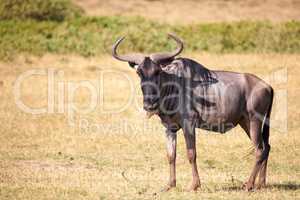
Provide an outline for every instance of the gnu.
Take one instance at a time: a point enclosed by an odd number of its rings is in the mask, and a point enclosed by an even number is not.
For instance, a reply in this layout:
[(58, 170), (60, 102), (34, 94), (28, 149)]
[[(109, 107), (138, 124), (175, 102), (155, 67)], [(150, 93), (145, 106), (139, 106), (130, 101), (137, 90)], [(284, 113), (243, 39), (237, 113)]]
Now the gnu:
[[(117, 49), (124, 37), (121, 38), (113, 45), (112, 56), (118, 60), (128, 62), (131, 67), (135, 68), (137, 73), (141, 80), (141, 87), (143, 94), (143, 105), (149, 116), (158, 115), (166, 128), (167, 148), (167, 154), (170, 167), (170, 177), (166, 187), (164, 187), (164, 192), (176, 186), (176, 132), (181, 129), (183, 130), (187, 151), (187, 156), (192, 168), (192, 181), (188, 190), (196, 190), (200, 185), (200, 179), (198, 174), (196, 158), (195, 133), (195, 128), (199, 128), (216, 132), (224, 133), (234, 127), (240, 125), (246, 133), (252, 142), (255, 150), (255, 161), (254, 166), (249, 178), (242, 187), (247, 191), (266, 186), (266, 175), (268, 158), (270, 150), (269, 137), (269, 129), (270, 125), (269, 120), (272, 106), (273, 96), (273, 88), (255, 75), (224, 71), (218, 71), (210, 70), (193, 60), (186, 58), (175, 58), (183, 51), (183, 42), (174, 35), (169, 34), (169, 37), (175, 40), (178, 46), (175, 51), (167, 53), (156, 53), (148, 56), (140, 54), (122, 55), (118, 55)], [(254, 187), (257, 175), (259, 175), (258, 184)]]

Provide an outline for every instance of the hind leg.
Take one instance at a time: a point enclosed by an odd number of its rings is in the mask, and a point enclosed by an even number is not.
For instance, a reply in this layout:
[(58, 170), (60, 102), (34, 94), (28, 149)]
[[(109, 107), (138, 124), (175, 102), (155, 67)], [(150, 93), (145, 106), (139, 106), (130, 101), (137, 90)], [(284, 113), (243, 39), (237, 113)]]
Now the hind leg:
[(266, 154), (264, 159), (261, 165), (261, 168), (259, 174), (259, 178), (257, 186), (257, 189), (260, 189), (266, 186), (266, 177), (267, 165), (269, 154), (270, 149), (270, 145), (269, 144), (265, 144), (265, 148)]
[(257, 188), (259, 189), (266, 186), (266, 179), (267, 165), (270, 149), (271, 148), (269, 142), (270, 124), (270, 118), (272, 107), (274, 93), (272, 88), (270, 88), (270, 102), (268, 110), (264, 121), (262, 134), (264, 146), (265, 154), (264, 160), (262, 163), (262, 164), (259, 175), (259, 179)]
[(269, 142), (269, 124), (267, 120), (264, 124), (263, 132), (262, 135), (264, 144), (264, 148), (266, 152), (266, 154), (264, 160), (263, 160), (259, 175), (259, 179), (257, 187), (259, 189), (266, 186), (266, 177), (267, 165), (270, 149), (271, 148)]
[(239, 123), (239, 124), (246, 133), (250, 140), (251, 140), (250, 135), (250, 119), (249, 121), (248, 117), (244, 116), (245, 117), (242, 117)]
[(259, 120), (254, 120), (250, 121), (250, 137), (255, 149), (255, 161), (253, 169), (249, 178), (244, 187), (245, 190), (250, 191), (254, 189), (255, 180), (257, 176), (257, 175), (260, 170), (262, 166), (263, 161), (264, 161), (267, 154), (267, 152), (265, 148), (264, 147), (263, 140), (261, 132), (262, 122)]

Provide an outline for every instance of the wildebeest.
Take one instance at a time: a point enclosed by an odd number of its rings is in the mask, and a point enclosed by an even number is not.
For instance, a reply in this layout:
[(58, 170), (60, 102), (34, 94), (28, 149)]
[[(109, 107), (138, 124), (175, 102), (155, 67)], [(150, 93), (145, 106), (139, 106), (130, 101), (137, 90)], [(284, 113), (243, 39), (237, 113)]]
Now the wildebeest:
[(176, 186), (176, 133), (179, 129), (183, 129), (187, 150), (187, 156), (192, 168), (192, 183), (189, 190), (196, 190), (200, 185), (200, 179), (198, 173), (196, 159), (195, 132), (195, 128), (199, 128), (224, 133), (239, 124), (250, 138), (253, 143), (255, 151), (255, 161), (253, 169), (248, 180), (243, 186), (248, 191), (254, 189), (255, 179), (259, 173), (259, 179), (256, 189), (265, 186), (267, 165), (270, 148), (269, 139), (269, 120), (272, 107), (273, 95), (273, 91), (272, 87), (259, 78), (252, 74), (210, 70), (193, 60), (186, 58), (175, 58), (183, 51), (183, 42), (176, 35), (169, 34), (169, 36), (177, 42), (177, 50), (167, 53), (156, 53), (148, 56), (140, 54), (120, 55), (116, 52), (119, 45), (125, 37), (120, 38), (113, 46), (112, 53), (113, 57), (119, 60), (128, 62), (131, 67), (135, 67), (138, 75), (141, 81), (141, 87), (143, 95), (143, 106), (150, 116), (154, 114), (158, 115), (166, 128), (167, 148), (167, 154), (170, 167), (170, 176), (169, 181), (164, 191)]

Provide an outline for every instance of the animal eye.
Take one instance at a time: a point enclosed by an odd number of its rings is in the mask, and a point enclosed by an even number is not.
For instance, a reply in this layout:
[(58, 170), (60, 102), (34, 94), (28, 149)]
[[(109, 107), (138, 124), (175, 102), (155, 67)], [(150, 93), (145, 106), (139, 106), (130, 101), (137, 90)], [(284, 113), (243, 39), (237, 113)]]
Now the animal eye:
[(142, 75), (141, 71), (137, 70), (136, 72), (138, 75), (138, 76), (142, 77)]

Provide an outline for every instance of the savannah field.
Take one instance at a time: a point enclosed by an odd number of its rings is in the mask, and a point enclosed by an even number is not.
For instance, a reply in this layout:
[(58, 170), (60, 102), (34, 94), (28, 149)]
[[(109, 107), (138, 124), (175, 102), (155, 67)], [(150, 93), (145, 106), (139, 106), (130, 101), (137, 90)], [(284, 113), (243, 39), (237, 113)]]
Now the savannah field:
[[(249, 72), (257, 75), (273, 86), (275, 93), (271, 122), (270, 143), (272, 148), (269, 157), (266, 188), (248, 193), (240, 188), (250, 174), (254, 161), (254, 156), (251, 152), (251, 142), (241, 128), (237, 127), (225, 134), (217, 134), (197, 129), (197, 152), (198, 168), (202, 186), (197, 192), (186, 192), (185, 188), (191, 183), (191, 168), (186, 156), (184, 138), (182, 132), (178, 131), (177, 162), (177, 187), (166, 193), (161, 193), (160, 189), (167, 183), (169, 170), (166, 155), (164, 130), (157, 116), (147, 120), (142, 109), (142, 98), (137, 75), (127, 64), (114, 60), (105, 49), (94, 51), (85, 46), (74, 46), (75, 50), (66, 51), (72, 47), (64, 43), (63, 48), (54, 46), (46, 51), (42, 45), (47, 43), (42, 41), (39, 47), (29, 42), (39, 42), (43, 36), (29, 38), (35, 31), (23, 35), (5, 34), (4, 29), (0, 31), (11, 44), (11, 48), (7, 41), (0, 40), (0, 58), (0, 116), (1, 120), (0, 131), (0, 199), (190, 199), (300, 199), (300, 110), (300, 88), (300, 49), (296, 46), (288, 46), (284, 52), (272, 50), (273, 46), (269, 46), (267, 51), (256, 49), (247, 51), (232, 49), (224, 51), (204, 51), (189, 49), (183, 52), (182, 56), (192, 58), (211, 69), (227, 70), (241, 72)], [(271, 23), (279, 23), (291, 20), (299, 20), (300, 3), (291, 0), (279, 1), (268, 1), (264, 4), (254, 1), (217, 1), (188, 1), (183, 5), (183, 9), (205, 5), (205, 11), (177, 23), (188, 25), (197, 22), (227, 22), (252, 19), (257, 20), (271, 20)], [(123, 15), (140, 15), (148, 20), (156, 20), (176, 26), (177, 19), (183, 20), (179, 11), (172, 9), (184, 4), (180, 1), (142, 1), (136, 2), (129, 0), (127, 5), (121, 5), (120, 0), (113, 0), (106, 4), (101, 1), (92, 0), (84, 1), (74, 1), (83, 8), (87, 15), (100, 17), (113, 15), (122, 18)], [(57, 40), (55, 34), (62, 36), (67, 25), (56, 25), (55, 23), (48, 25), (55, 28), (53, 40)], [(147, 15), (146, 8), (165, 13), (164, 9), (172, 10), (166, 18), (160, 18), (160, 14)], [(33, 114), (23, 108), (22, 103), (31, 108), (44, 108), (41, 114)], [(78, 43), (92, 46), (98, 41), (101, 46), (102, 39), (86, 39), (86, 44), (79, 40)], [(293, 32), (292, 42), (297, 43), (300, 39), (299, 32)], [(13, 21), (0, 22), (0, 28), (5, 26), (7, 31)], [(30, 21), (22, 28), (41, 26)], [(275, 12), (262, 14), (266, 7)], [(237, 7), (243, 7), (243, 15), (239, 13)], [(55, 41), (49, 41), (49, 45), (60, 45)], [(88, 55), (80, 53), (86, 50), (93, 52)], [(26, 77), (29, 72), (41, 73)], [(45, 22), (40, 22), (42, 27), (49, 27)], [(225, 5), (224, 11), (215, 12)], [(115, 41), (107, 41), (106, 46), (110, 45)], [(71, 43), (75, 41), (75, 36), (72, 40), (64, 39)], [(86, 28), (93, 31), (95, 26)], [(129, 50), (137, 50), (130, 46)], [(167, 40), (161, 40), (162, 45)], [(158, 47), (152, 47), (145, 52)], [(7, 52), (12, 53), (13, 59)]]

